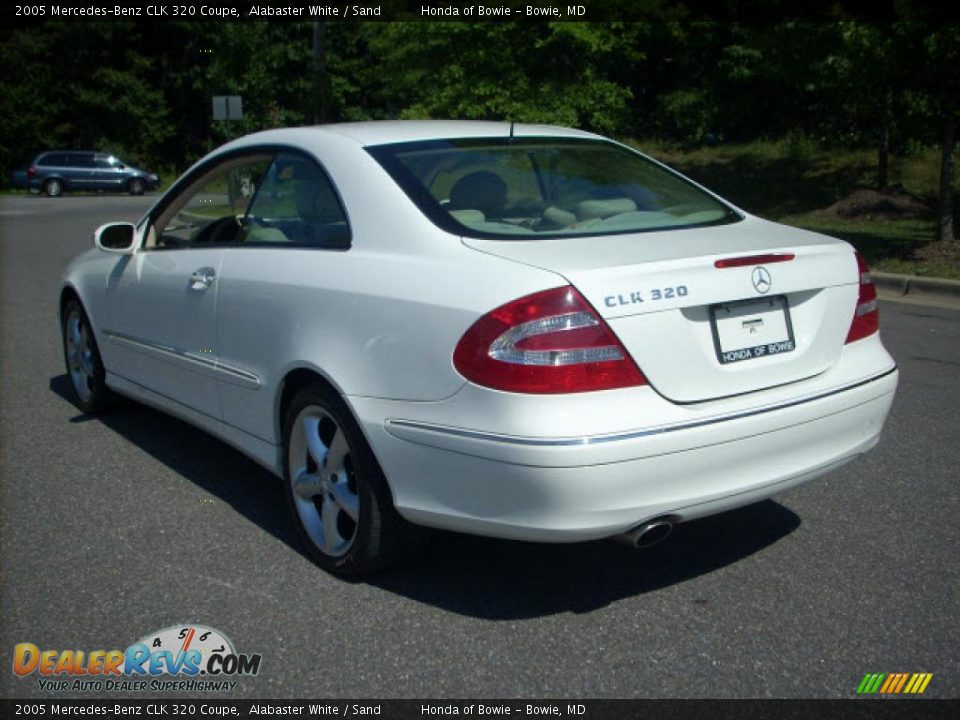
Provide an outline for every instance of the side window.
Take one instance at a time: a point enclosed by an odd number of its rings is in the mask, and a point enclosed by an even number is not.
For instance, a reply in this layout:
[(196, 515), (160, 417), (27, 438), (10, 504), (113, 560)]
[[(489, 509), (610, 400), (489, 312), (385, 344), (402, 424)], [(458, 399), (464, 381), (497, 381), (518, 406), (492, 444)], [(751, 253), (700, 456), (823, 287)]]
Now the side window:
[(303, 155), (287, 152), (280, 152), (269, 169), (244, 221), (243, 242), (250, 245), (279, 244), (336, 249), (347, 249), (350, 245), (350, 230), (344, 210), (329, 179), (317, 163)]
[(272, 155), (256, 155), (228, 161), (203, 174), (182, 191), (161, 213), (155, 220), (152, 244), (159, 247), (184, 247), (238, 242), (242, 239), (247, 212), (271, 163)]
[(65, 163), (64, 156), (60, 154), (52, 154), (52, 153), (44, 156), (39, 160), (37, 164), (44, 167), (62, 167)]
[(79, 168), (92, 169), (97, 167), (94, 156), (90, 154), (76, 154), (69, 157), (69, 166)]

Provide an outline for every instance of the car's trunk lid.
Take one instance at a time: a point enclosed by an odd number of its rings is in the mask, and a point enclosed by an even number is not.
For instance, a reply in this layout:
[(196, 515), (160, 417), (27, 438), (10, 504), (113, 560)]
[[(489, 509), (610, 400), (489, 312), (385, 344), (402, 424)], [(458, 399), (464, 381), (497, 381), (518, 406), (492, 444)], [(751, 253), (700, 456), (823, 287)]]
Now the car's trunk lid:
[[(796, 381), (824, 372), (839, 358), (849, 328), (858, 295), (858, 271), (852, 248), (842, 241), (749, 217), (740, 222), (716, 227), (636, 234), (523, 241), (463, 239), (473, 249), (556, 272), (576, 287), (606, 320), (656, 390), (674, 402), (691, 403), (740, 394)], [(716, 261), (735, 260), (732, 267), (716, 267)], [(741, 266), (736, 262), (759, 255), (776, 256), (749, 260)]]

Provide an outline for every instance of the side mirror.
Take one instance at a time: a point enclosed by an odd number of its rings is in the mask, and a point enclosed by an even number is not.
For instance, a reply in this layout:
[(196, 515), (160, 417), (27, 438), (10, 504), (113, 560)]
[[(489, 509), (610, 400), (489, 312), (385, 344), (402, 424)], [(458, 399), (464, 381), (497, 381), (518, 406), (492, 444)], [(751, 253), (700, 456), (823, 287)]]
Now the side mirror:
[(136, 234), (136, 226), (131, 223), (120, 222), (122, 223), (111, 223), (100, 226), (94, 233), (94, 243), (98, 249), (108, 252), (122, 254), (132, 253)]

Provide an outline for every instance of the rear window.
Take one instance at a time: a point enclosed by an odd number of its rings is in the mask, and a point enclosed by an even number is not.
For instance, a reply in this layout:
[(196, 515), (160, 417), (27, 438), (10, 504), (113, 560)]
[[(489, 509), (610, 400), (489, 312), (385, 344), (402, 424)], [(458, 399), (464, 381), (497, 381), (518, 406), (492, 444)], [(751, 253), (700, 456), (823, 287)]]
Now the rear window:
[(50, 153), (40, 157), (37, 161), (37, 165), (42, 166), (62, 167), (66, 165), (66, 157), (64, 154), (56, 153)]
[(472, 237), (519, 240), (537, 238), (630, 233), (728, 223), (741, 219), (733, 210), (673, 172), (620, 145), (608, 141), (555, 138), (457, 139), (368, 147), (370, 153), (430, 219), (447, 231)]

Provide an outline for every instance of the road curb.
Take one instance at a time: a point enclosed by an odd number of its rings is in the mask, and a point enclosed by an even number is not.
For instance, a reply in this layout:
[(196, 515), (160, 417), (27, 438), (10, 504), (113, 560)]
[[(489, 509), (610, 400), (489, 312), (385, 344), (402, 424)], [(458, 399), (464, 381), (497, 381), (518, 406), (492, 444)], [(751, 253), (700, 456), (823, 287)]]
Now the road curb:
[(879, 272), (870, 272), (871, 277), (878, 290), (886, 294), (912, 297), (918, 299), (925, 297), (932, 297), (960, 301), (960, 281), (936, 278), (931, 278)]

